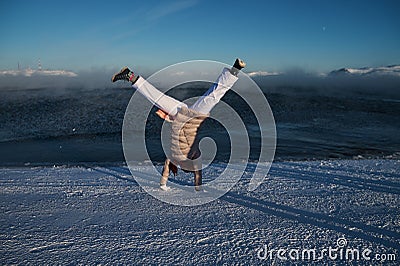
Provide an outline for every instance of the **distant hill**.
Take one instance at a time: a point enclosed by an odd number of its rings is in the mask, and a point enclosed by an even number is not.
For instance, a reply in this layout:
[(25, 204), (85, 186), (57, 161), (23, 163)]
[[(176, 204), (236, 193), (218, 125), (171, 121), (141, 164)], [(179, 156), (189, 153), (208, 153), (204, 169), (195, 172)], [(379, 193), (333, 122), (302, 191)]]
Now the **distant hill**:
[[(343, 68), (339, 69), (326, 73), (311, 73), (301, 72), (295, 73), (297, 76), (302, 74), (310, 76), (314, 75), (317, 77), (335, 76), (339, 75), (340, 76), (344, 75), (355, 76), (363, 76), (372, 75), (376, 76), (389, 75), (400, 76), (400, 65), (389, 65), (391, 66), (375, 67), (351, 68)], [(255, 78), (260, 78), (274, 76), (278, 76), (282, 75), (285, 76), (289, 75), (292, 76), (293, 72), (280, 72), (258, 71), (250, 72), (247, 73), (250, 77)]]
[(77, 74), (71, 71), (63, 70), (40, 70), (28, 69), (25, 69), (21, 70), (4, 70), (0, 71), (0, 75), (4, 75), (17, 76), (21, 75), (26, 77), (37, 76), (56, 76), (71, 77), (75, 77), (78, 75)]
[(400, 65), (390, 65), (392, 66), (378, 67), (374, 67), (354, 68), (343, 68), (336, 70), (330, 72), (329, 75), (393, 75), (400, 76)]

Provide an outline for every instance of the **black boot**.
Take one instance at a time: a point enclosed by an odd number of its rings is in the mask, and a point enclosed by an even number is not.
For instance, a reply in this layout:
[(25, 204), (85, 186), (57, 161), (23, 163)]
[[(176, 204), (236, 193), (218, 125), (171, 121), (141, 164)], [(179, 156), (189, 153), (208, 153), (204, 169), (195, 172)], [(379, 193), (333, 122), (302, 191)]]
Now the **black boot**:
[(246, 65), (246, 63), (242, 60), (238, 58), (235, 61), (235, 62), (230, 71), (233, 75), (237, 76), (238, 75), (240, 70), (244, 68)]
[(112, 78), (112, 82), (115, 82), (120, 80), (127, 81), (131, 81), (133, 85), (134, 84), (138, 78), (138, 76), (135, 76), (133, 72), (127, 67), (123, 67), (118, 73), (114, 74)]

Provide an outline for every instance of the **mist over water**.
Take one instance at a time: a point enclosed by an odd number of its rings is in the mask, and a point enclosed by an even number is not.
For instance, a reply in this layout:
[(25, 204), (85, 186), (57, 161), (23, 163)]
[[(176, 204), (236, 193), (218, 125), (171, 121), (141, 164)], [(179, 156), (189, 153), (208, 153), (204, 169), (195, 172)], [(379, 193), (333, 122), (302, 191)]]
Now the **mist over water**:
[(400, 100), (400, 73), (396, 75), (390, 74), (353, 75), (341, 73), (337, 74), (333, 73), (325, 74), (309, 73), (305, 72), (300, 69), (293, 69), (283, 74), (270, 76), (257, 76), (253, 78), (261, 88), (265, 89), (266, 92), (272, 92), (290, 95), (294, 94), (307, 96), (314, 95), (340, 97), (366, 97), (385, 98), (389, 97), (395, 99)]
[[(111, 84), (110, 77), (115, 70), (94, 70), (78, 73), (78, 77), (66, 77), (34, 75), (30, 77), (18, 76), (0, 76), (0, 164), (7, 165), (33, 164), (38, 163), (52, 164), (86, 162), (108, 162), (123, 161), (121, 138), (121, 132), (125, 109), (134, 91), (128, 83)], [(318, 75), (296, 70), (280, 75), (253, 78), (265, 93), (275, 117), (277, 128), (277, 160), (305, 160), (325, 158), (357, 158), (380, 157), (398, 158), (400, 150), (400, 138), (398, 134), (400, 122), (400, 77), (387, 75), (372, 76)], [(230, 92), (222, 99), (240, 112), (248, 130), (252, 144), (252, 153), (256, 156), (259, 136), (258, 126), (248, 106), (234, 92)], [(158, 161), (162, 161), (164, 157), (158, 135), (163, 121), (154, 114), (147, 119), (146, 132), (150, 132), (147, 144), (151, 157)], [(218, 146), (217, 160), (224, 160), (229, 153), (229, 143), (226, 143), (226, 132), (210, 121), (205, 127), (204, 134), (212, 135)], [(169, 94), (181, 100), (200, 95), (207, 89), (208, 84), (187, 84), (171, 90)], [(141, 106), (137, 107), (140, 116)]]

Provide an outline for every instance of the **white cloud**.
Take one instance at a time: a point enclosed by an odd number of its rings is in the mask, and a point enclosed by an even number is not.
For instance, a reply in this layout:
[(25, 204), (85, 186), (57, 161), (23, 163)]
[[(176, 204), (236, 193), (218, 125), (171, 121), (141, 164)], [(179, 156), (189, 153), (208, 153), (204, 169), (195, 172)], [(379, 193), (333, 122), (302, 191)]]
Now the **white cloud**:
[(180, 11), (188, 8), (197, 4), (197, 1), (193, 0), (190, 0), (186, 1), (180, 1), (171, 3), (170, 1), (163, 2), (163, 4), (159, 5), (152, 9), (147, 13), (147, 18), (149, 21), (153, 21), (158, 20), (168, 15), (170, 15)]
[(283, 74), (279, 72), (275, 72), (259, 71), (254, 71), (256, 72), (251, 72), (247, 73), (250, 77), (263, 76), (273, 76)]
[(153, 25), (158, 23), (162, 19), (167, 16), (171, 15), (183, 10), (191, 7), (197, 4), (197, 0), (188, 0), (186, 1), (181, 1), (175, 2), (167, 1), (163, 1), (159, 4), (150, 8), (146, 7), (141, 7), (137, 9), (132, 13), (129, 16), (123, 17), (111, 23), (111, 27), (120, 27), (128, 24), (128, 26), (132, 24), (136, 26), (125, 30), (113, 35), (112, 39), (117, 40), (127, 38), (138, 34), (146, 30)]

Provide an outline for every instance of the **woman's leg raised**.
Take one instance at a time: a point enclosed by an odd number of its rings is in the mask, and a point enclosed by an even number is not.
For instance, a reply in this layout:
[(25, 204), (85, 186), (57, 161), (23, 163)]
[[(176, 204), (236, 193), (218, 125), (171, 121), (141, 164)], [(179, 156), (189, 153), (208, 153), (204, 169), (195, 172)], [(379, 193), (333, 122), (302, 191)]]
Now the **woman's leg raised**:
[(236, 59), (235, 63), (231, 69), (225, 67), (222, 72), (213, 85), (190, 107), (192, 109), (203, 114), (208, 114), (213, 108), (220, 100), (224, 96), (226, 92), (230, 90), (234, 84), (238, 80), (237, 76), (241, 68), (245, 67), (245, 63), (241, 59)]
[(132, 86), (134, 88), (153, 104), (167, 113), (171, 116), (175, 116), (177, 113), (179, 108), (183, 106), (187, 107), (187, 105), (165, 94), (157, 89), (153, 85), (143, 78), (139, 76)]

